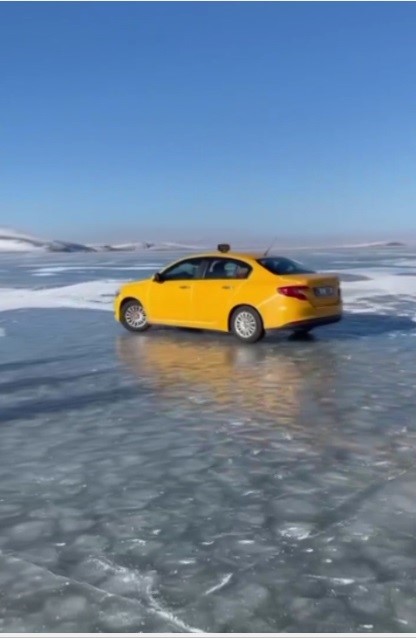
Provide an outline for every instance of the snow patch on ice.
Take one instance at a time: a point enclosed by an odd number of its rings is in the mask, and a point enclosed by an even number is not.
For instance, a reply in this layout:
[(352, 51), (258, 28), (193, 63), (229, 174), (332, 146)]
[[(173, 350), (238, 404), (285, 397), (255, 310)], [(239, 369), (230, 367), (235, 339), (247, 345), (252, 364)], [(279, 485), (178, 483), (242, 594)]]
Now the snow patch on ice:
[(311, 530), (305, 526), (291, 526), (280, 530), (280, 535), (284, 537), (298, 540), (302, 540), (307, 538), (311, 535)]
[(351, 282), (343, 282), (342, 287), (344, 295), (344, 299), (348, 302), (365, 297), (370, 297), (382, 295), (387, 295), (416, 297), (416, 275), (410, 275), (407, 277), (402, 277), (386, 272), (376, 277), (374, 272), (366, 272), (366, 276), (371, 278), (367, 280)]
[(416, 259), (402, 258), (404, 259), (399, 259), (396, 263), (398, 267), (405, 267), (412, 268), (416, 268)]
[(349, 585), (354, 583), (355, 579), (350, 578), (334, 577), (329, 577), (317, 575), (310, 575), (309, 577), (314, 579), (317, 580), (327, 580), (334, 584), (343, 585)]
[(48, 277), (53, 276), (54, 273), (50, 272), (41, 272), (37, 273), (33, 273), (33, 276), (42, 277)]
[(162, 267), (162, 264), (151, 263), (139, 266), (118, 266), (110, 265), (85, 266), (81, 265), (71, 266), (56, 266), (36, 268), (32, 271), (32, 276), (50, 276), (69, 271), (74, 271), (103, 270), (130, 271), (152, 271)]
[[(341, 286), (345, 310), (354, 313), (376, 312), (381, 313), (391, 310), (392, 303), (396, 307), (398, 302), (406, 302), (412, 306), (416, 303), (416, 274), (409, 273), (406, 277), (401, 276), (393, 265), (389, 268), (359, 269), (346, 269), (341, 273), (359, 275), (366, 279), (355, 281), (342, 281)], [(414, 308), (410, 307), (404, 314), (415, 321)], [(390, 297), (390, 302), (386, 301), (386, 297)]]
[(0, 288), (0, 311), (4, 311), (28, 308), (80, 308), (89, 309), (112, 310), (114, 294), (123, 281), (117, 280), (96, 280), (66, 286), (41, 289), (7, 288)]

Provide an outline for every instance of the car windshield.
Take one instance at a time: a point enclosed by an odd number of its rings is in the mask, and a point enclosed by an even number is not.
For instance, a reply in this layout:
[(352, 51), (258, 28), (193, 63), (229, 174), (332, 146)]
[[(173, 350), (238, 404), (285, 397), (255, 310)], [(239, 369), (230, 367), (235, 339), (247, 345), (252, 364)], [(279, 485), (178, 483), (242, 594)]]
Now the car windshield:
[(268, 257), (264, 257), (257, 260), (259, 264), (260, 264), (270, 272), (276, 275), (303, 274), (313, 273), (316, 271), (309, 269), (297, 262), (284, 257), (279, 257), (272, 256)]

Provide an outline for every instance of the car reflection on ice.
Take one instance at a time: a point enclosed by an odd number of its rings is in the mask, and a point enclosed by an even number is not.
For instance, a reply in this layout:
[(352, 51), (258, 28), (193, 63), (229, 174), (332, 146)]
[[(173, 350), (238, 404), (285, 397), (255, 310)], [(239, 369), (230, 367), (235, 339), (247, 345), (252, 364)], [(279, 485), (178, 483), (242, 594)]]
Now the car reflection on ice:
[[(337, 375), (337, 358), (329, 346), (323, 351), (313, 347), (306, 348), (307, 356), (299, 348), (299, 344), (291, 348), (278, 350), (274, 348), (249, 348), (221, 337), (216, 339), (207, 334), (202, 337), (161, 330), (157, 334), (134, 336), (127, 335), (119, 336), (117, 342), (117, 352), (122, 364), (140, 380), (140, 385), (155, 389), (162, 400), (182, 399), (184, 403), (198, 403), (217, 413), (222, 412), (262, 422), (266, 421), (289, 425), (292, 431), (299, 430), (309, 435), (311, 419), (320, 407), (328, 414), (327, 425), (337, 421), (336, 408), (328, 400), (328, 387)], [(324, 435), (324, 427), (314, 432), (315, 439)]]

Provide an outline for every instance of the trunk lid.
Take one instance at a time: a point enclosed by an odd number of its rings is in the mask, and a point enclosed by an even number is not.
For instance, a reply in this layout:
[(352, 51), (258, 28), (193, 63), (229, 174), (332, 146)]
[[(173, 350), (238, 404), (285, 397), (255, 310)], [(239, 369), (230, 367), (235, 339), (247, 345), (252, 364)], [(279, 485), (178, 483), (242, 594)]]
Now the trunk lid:
[(340, 281), (338, 276), (328, 273), (329, 274), (317, 273), (309, 274), (286, 275), (282, 276), (282, 286), (304, 286), (308, 288), (304, 293), (311, 305), (318, 307), (330, 306), (340, 303), (341, 298)]

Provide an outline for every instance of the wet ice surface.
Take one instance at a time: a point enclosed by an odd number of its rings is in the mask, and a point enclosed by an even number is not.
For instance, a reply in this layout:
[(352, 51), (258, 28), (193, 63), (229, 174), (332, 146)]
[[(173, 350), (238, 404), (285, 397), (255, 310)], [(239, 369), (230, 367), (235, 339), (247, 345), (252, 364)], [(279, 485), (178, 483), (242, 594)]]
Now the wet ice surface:
[[(2, 595), (1, 632), (189, 631), (228, 632), (416, 631), (416, 499), (416, 411), (415, 374), (416, 258), (397, 249), (389, 252), (309, 255), (308, 264), (343, 272), (348, 315), (342, 324), (317, 331), (314, 339), (301, 341), (274, 334), (256, 346), (241, 346), (228, 336), (157, 329), (142, 335), (129, 335), (113, 323), (111, 313), (81, 308), (100, 296), (99, 284), (70, 302), (80, 308), (18, 309), (0, 313), (0, 590)], [(36, 272), (78, 265), (91, 268), (57, 270), (43, 281), (46, 288), (143, 276), (142, 271), (116, 270), (144, 265), (138, 255), (72, 257), (0, 259), (0, 287), (32, 290), (40, 285)], [(163, 263), (165, 256), (145, 256), (149, 264)], [(401, 283), (390, 285), (395, 274)]]

